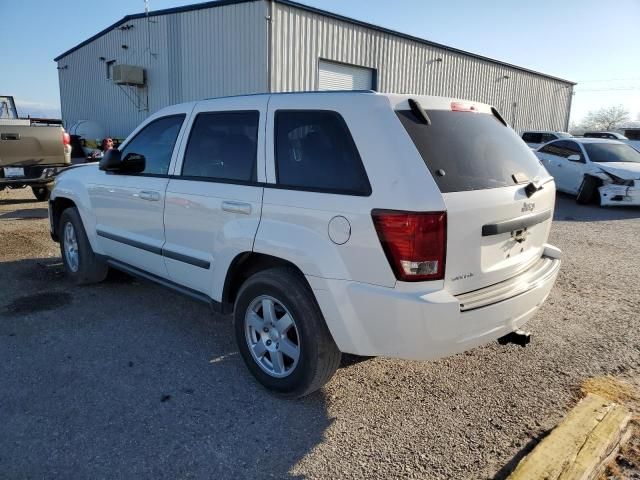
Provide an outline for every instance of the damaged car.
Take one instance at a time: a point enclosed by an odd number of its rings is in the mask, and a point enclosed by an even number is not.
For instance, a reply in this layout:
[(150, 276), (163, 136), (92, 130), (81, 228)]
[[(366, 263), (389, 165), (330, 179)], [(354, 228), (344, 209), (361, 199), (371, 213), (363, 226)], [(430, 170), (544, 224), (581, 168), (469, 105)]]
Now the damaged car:
[(594, 202), (602, 206), (640, 206), (640, 152), (625, 143), (616, 140), (593, 138), (572, 138), (552, 141), (539, 148), (536, 153), (542, 164), (554, 178), (558, 190), (575, 196), (578, 203), (585, 204)]

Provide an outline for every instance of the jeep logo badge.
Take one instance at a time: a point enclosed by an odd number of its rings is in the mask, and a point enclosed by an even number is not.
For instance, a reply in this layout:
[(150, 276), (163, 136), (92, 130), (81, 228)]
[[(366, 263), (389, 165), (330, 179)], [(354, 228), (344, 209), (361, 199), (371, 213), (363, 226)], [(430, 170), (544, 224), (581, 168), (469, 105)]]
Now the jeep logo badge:
[(531, 212), (533, 211), (535, 207), (535, 203), (530, 203), (524, 202), (523, 206), (521, 210), (523, 212)]

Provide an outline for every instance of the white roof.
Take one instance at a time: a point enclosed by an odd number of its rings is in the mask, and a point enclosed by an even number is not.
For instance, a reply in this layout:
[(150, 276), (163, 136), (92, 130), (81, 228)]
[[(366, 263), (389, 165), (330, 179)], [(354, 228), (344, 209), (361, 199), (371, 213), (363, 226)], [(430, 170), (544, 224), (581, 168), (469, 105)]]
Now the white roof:
[(621, 141), (612, 139), (596, 138), (588, 138), (578, 137), (580, 138), (576, 138), (564, 139), (566, 140), (570, 140), (575, 141), (579, 143), (585, 144), (590, 143), (606, 143), (621, 144), (625, 144), (627, 143)]

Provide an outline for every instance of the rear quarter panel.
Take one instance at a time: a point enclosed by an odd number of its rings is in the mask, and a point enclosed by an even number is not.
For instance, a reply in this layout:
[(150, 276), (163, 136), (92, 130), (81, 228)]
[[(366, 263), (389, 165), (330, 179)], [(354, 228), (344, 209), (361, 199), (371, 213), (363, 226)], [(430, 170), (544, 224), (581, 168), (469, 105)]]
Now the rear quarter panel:
[[(391, 287), (395, 286), (396, 280), (379, 241), (371, 216), (372, 209), (387, 209), (421, 211), (444, 211), (442, 196), (414, 146), (392, 109), (386, 96), (371, 94), (324, 93), (316, 95), (279, 95), (271, 97), (268, 114), (266, 155), (267, 181), (264, 193), (262, 217), (254, 245), (254, 251), (283, 258), (296, 264), (305, 274), (325, 278), (351, 280)], [(278, 110), (328, 110), (338, 112), (344, 119), (354, 140), (373, 191), (370, 196), (357, 196), (274, 188), (270, 188), (276, 181), (274, 151), (274, 130), (273, 113)], [(329, 224), (335, 216), (343, 216), (350, 223), (350, 238), (344, 244), (335, 244), (329, 236)]]

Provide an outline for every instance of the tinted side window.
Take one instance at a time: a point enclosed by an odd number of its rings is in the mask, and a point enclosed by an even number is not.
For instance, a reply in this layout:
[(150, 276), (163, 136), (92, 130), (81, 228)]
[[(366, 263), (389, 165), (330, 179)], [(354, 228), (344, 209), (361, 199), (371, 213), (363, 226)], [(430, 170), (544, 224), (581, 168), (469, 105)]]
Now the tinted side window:
[(528, 143), (543, 143), (542, 137), (542, 133), (530, 132), (525, 132), (522, 137), (525, 142)]
[(557, 139), (557, 136), (552, 134), (542, 134), (541, 144), (542, 143), (546, 143), (551, 141)]
[(371, 188), (359, 154), (345, 121), (338, 113), (329, 111), (281, 111), (275, 113), (275, 157), (277, 180), (279, 184), (308, 190), (369, 196)]
[(259, 111), (231, 111), (223, 112), (200, 113), (196, 118), (192, 127), (184, 159), (182, 170), (182, 175), (192, 177), (204, 177), (214, 179), (244, 181), (256, 181), (256, 166)]
[(569, 157), (570, 155), (577, 154), (582, 158), (582, 153), (578, 145), (574, 142), (564, 140), (566, 141), (558, 141), (550, 144), (541, 149), (540, 152), (548, 154), (565, 158)]
[(145, 156), (145, 170), (141, 173), (148, 174), (156, 174), (167, 175), (174, 146), (179, 132), (186, 115), (177, 115), (160, 118), (152, 122), (142, 129), (126, 146), (122, 151), (122, 158), (134, 153)]
[(571, 152), (566, 156), (574, 155), (578, 155), (580, 156), (580, 160), (584, 161), (582, 151), (577, 143), (572, 141), (566, 141), (566, 147), (569, 152)]

